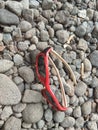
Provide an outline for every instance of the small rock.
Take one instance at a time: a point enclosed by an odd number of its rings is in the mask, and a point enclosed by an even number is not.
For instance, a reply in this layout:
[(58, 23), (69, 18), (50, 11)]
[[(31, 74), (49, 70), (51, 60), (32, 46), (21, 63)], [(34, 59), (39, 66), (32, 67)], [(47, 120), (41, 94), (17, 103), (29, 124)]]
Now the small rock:
[(45, 121), (44, 120), (40, 120), (37, 124), (38, 128), (41, 129), (44, 127), (45, 123)]
[(40, 32), (41, 41), (45, 42), (45, 41), (49, 40), (49, 35), (47, 31), (43, 30)]
[(79, 106), (75, 108), (73, 112), (73, 115), (76, 119), (77, 118), (81, 116), (81, 110), (80, 106)]
[(20, 113), (26, 108), (26, 104), (24, 103), (20, 103), (18, 104), (13, 106), (13, 111), (19, 113)]
[(87, 10), (87, 17), (90, 19), (88, 20), (92, 20), (94, 15), (94, 10), (89, 8)]
[(21, 98), (21, 94), (18, 88), (15, 83), (10, 80), (6, 75), (2, 74), (0, 74), (0, 104), (5, 105), (13, 105), (19, 103), (19, 102)]
[(92, 66), (90, 61), (88, 60), (90, 59), (85, 58), (83, 62), (84, 64), (84, 70), (85, 72), (89, 72), (90, 71), (91, 73)]
[(21, 29), (19, 28), (15, 28), (12, 33), (13, 38), (17, 41), (21, 41), (22, 40), (22, 36)]
[(76, 29), (75, 33), (76, 33), (77, 36), (81, 38), (81, 37), (85, 36), (86, 32), (86, 28), (82, 25), (79, 25)]
[(42, 50), (43, 50), (48, 47), (48, 43), (46, 42), (38, 42), (37, 46), (36, 44), (37, 48), (37, 49)]
[(0, 128), (4, 125), (4, 121), (2, 120), (0, 120)]
[(31, 128), (32, 124), (27, 123), (23, 122), (22, 125), (22, 127), (27, 129)]
[[(39, 121), (39, 119), (40, 121), (43, 116), (43, 108), (41, 103), (36, 103), (38, 104), (28, 104), (24, 110), (23, 113), (23, 120), (28, 123), (35, 123)], [(32, 117), (32, 115), (33, 115), (33, 116)]]
[(19, 119), (13, 116), (12, 116), (5, 122), (4, 129), (5, 130), (12, 130), (10, 129), (15, 130), (21, 130), (21, 119)]
[(14, 63), (13, 62), (9, 60), (1, 59), (0, 62), (0, 73), (3, 73), (9, 70), (13, 67)]
[(24, 95), (22, 101), (22, 102), (29, 103), (36, 103), (41, 102), (42, 98), (42, 97), (41, 93), (33, 90), (25, 90)]
[(10, 33), (4, 33), (3, 36), (3, 42), (7, 45), (9, 45), (12, 41), (12, 37)]
[(93, 66), (98, 67), (98, 51), (97, 50), (93, 51), (90, 55), (90, 60)]
[(76, 125), (76, 127), (81, 128), (84, 126), (84, 118), (82, 117), (80, 117), (76, 119), (75, 127)]
[(51, 0), (43, 0), (42, 5), (42, 9), (45, 9), (43, 10), (47, 9), (46, 10), (51, 9), (53, 5), (53, 1)]
[(36, 0), (30, 0), (30, 4), (29, 2), (30, 8), (34, 8), (35, 6), (35, 8), (39, 7), (39, 2)]
[(23, 57), (21, 55), (17, 54), (15, 54), (13, 58), (15, 65), (18, 66), (23, 64)]
[(49, 35), (52, 39), (54, 36), (54, 29), (50, 27), (48, 30)]
[(60, 30), (64, 29), (63, 28), (63, 25), (58, 23), (56, 24), (54, 24), (53, 28), (55, 31)]
[[(57, 12), (55, 18), (56, 21), (62, 24), (67, 24), (69, 21), (69, 15), (66, 11), (62, 10), (58, 11)], [(63, 17), (62, 18), (62, 16), (63, 16)]]
[(75, 92), (77, 96), (83, 96), (86, 92), (87, 86), (84, 82), (80, 81), (77, 85), (75, 89)]
[(21, 3), (16, 1), (7, 1), (6, 4), (7, 7), (13, 12), (19, 16), (21, 16), (21, 14), (23, 7)]
[(88, 129), (91, 130), (97, 130), (98, 126), (97, 128), (97, 123), (94, 121), (89, 121), (87, 125)]
[(52, 121), (53, 115), (51, 110), (49, 109), (48, 108), (45, 112), (45, 116), (44, 114), (45, 118), (45, 120), (49, 122)]
[(31, 23), (32, 24), (33, 23), (34, 15), (33, 11), (30, 9), (23, 9), (22, 14), (25, 20)]
[(61, 124), (61, 126), (65, 128), (74, 126), (75, 124), (75, 119), (73, 117), (67, 116), (69, 117), (65, 117), (65, 118)]
[(94, 92), (94, 96), (97, 100), (98, 98), (98, 87), (96, 87)]
[(95, 76), (92, 80), (91, 85), (89, 85), (93, 88), (97, 88), (98, 86), (98, 78), (96, 77)]
[(22, 4), (24, 9), (29, 9), (29, 0), (21, 0), (21, 4)]
[(16, 82), (14, 83), (18, 85), (22, 83), (23, 81), (23, 79), (19, 76), (17, 76), (13, 78), (13, 81)]
[(23, 41), (25, 42), (18, 42), (18, 49), (22, 51), (26, 51), (28, 49), (30, 42), (27, 40)]
[(65, 113), (63, 112), (57, 111), (56, 113), (55, 111), (53, 118), (54, 116), (54, 121), (58, 123), (62, 122), (63, 121), (65, 117)]
[(22, 78), (28, 83), (32, 83), (30, 82), (34, 81), (34, 74), (33, 70), (28, 67), (24, 66), (19, 68), (19, 73)]
[(38, 43), (38, 39), (37, 36), (33, 36), (31, 40), (31, 41), (33, 44), (37, 44)]
[(79, 10), (78, 15), (80, 17), (85, 19), (86, 17), (86, 10), (84, 8), (83, 10)]
[(43, 16), (47, 19), (49, 19), (53, 16), (53, 12), (50, 10), (44, 10), (43, 12)]
[(87, 115), (91, 113), (91, 103), (92, 102), (88, 101), (84, 103), (81, 108), (83, 115)]
[(43, 85), (41, 84), (35, 83), (37, 84), (32, 84), (31, 87), (32, 90), (41, 91), (43, 89)]
[(40, 21), (38, 24), (38, 28), (40, 31), (45, 29), (45, 25), (44, 21)]
[(19, 25), (20, 28), (22, 32), (25, 32), (31, 29), (32, 27), (32, 25), (28, 22), (24, 20), (25, 21), (21, 21)]
[(69, 36), (69, 33), (67, 31), (63, 30), (58, 30), (56, 33), (56, 35), (58, 39), (58, 40), (60, 43), (64, 43), (68, 40)]
[(19, 24), (19, 19), (16, 15), (9, 11), (5, 9), (0, 9), (0, 23), (6, 25), (15, 25)]
[(1, 114), (0, 118), (5, 121), (10, 117), (13, 113), (11, 106), (5, 106)]
[(78, 49), (85, 51), (89, 48), (88, 47), (87, 42), (83, 39), (79, 39), (79, 41), (78, 46), (77, 44)]
[(3, 38), (3, 33), (0, 33), (0, 42), (2, 42)]
[(29, 30), (25, 33), (25, 38), (28, 39), (33, 38), (31, 37), (36, 36), (36, 28), (33, 28)]

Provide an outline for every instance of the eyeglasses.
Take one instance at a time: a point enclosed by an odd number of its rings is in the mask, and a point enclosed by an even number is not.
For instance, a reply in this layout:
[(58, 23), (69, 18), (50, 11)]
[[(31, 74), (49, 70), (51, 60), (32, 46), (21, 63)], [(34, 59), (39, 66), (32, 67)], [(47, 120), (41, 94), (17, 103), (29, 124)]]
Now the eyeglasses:
[[(58, 70), (55, 64), (52, 59), (49, 55), (51, 52), (51, 54), (56, 56), (57, 58), (61, 60), (66, 67), (70, 73), (70, 75), (74, 83), (76, 84), (76, 79), (74, 74), (72, 70), (65, 60), (57, 53), (52, 49), (54, 48), (49, 47), (47, 48), (38, 54), (36, 58), (36, 72), (38, 77), (41, 82), (45, 87), (42, 91), (42, 94), (46, 99), (52, 106), (54, 108), (57, 110), (61, 111), (65, 111), (67, 108), (67, 102), (65, 93), (62, 81)], [(62, 103), (59, 102), (55, 94), (52, 90), (50, 86), (49, 68), (49, 60), (50, 62), (54, 68), (57, 74), (60, 85), (62, 99)]]

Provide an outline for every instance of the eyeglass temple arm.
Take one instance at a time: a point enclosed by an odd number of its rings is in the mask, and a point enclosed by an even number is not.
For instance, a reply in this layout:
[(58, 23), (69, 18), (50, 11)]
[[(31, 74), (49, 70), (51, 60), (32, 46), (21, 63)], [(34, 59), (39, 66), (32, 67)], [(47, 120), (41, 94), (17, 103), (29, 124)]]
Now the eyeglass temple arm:
[(68, 64), (58, 53), (53, 50), (51, 50), (51, 54), (52, 53), (58, 57), (64, 64), (70, 73), (70, 77), (71, 77), (75, 85), (77, 84), (76, 78), (71, 68)]
[(49, 60), (53, 66), (57, 74), (59, 82), (60, 82), (60, 86), (62, 95), (62, 105), (66, 107), (67, 107), (67, 102), (65, 92), (62, 81), (60, 77), (59, 71), (58, 70), (52, 59), (49, 57)]

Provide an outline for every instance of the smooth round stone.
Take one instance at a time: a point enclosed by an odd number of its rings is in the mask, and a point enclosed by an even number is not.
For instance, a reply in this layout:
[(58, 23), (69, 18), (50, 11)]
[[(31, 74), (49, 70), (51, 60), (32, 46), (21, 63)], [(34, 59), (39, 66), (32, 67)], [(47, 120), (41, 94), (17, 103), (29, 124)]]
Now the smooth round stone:
[(54, 121), (58, 123), (62, 122), (64, 120), (65, 114), (64, 112), (57, 111), (56, 113), (55, 111), (53, 118), (54, 116)]
[(13, 67), (14, 63), (13, 62), (9, 60), (1, 59), (0, 62), (0, 73), (3, 73), (9, 70)]
[(30, 42), (27, 40), (23, 41), (25, 42), (18, 42), (18, 49), (21, 51), (25, 51), (29, 48)]
[(80, 117), (76, 119), (76, 123), (75, 126), (79, 128), (82, 128), (84, 124), (84, 118), (82, 117)]
[(79, 25), (76, 29), (75, 33), (76, 33), (77, 36), (81, 38), (82, 37), (86, 34), (86, 29), (83, 25)]
[(13, 108), (14, 112), (19, 113), (20, 113), (26, 108), (26, 104), (24, 103), (20, 103), (18, 104), (13, 106)]
[(19, 103), (19, 102), (21, 99), (21, 94), (17, 86), (16, 85), (10, 78), (3, 74), (0, 74), (0, 104), (5, 105), (14, 105), (18, 103)]
[(89, 58), (93, 66), (98, 67), (98, 50), (93, 51), (90, 55), (90, 58)]
[(83, 116), (84, 115), (89, 115), (91, 112), (91, 101), (88, 101), (84, 103), (81, 108)]
[(16, 66), (18, 66), (23, 64), (23, 57), (21, 55), (17, 54), (15, 55), (14, 55), (13, 59)]
[(40, 32), (41, 41), (45, 42), (45, 41), (49, 40), (49, 35), (47, 31), (43, 30)]
[(44, 114), (45, 118), (45, 120), (49, 122), (52, 121), (53, 115), (51, 110), (49, 109), (48, 108), (45, 112), (45, 116)]
[(79, 106), (75, 108), (73, 112), (73, 116), (76, 118), (80, 117), (81, 115), (81, 107)]
[[(23, 120), (28, 123), (35, 123), (39, 121), (40, 121), (43, 116), (43, 108), (41, 103), (36, 103), (38, 104), (28, 104), (24, 110), (23, 113)], [(32, 115), (33, 115), (33, 116), (32, 117)]]
[(40, 120), (37, 124), (38, 128), (41, 129), (44, 127), (45, 123), (45, 121), (44, 120)]

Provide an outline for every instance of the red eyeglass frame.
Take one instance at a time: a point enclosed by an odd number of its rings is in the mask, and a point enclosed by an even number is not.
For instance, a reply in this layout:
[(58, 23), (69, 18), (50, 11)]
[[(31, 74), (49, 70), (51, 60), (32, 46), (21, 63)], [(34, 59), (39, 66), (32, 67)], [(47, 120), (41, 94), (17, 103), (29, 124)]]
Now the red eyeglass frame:
[[(49, 84), (50, 84), (49, 75), (49, 71), (48, 67), (49, 63), (49, 52), (53, 50), (51, 47), (46, 48), (44, 51), (43, 51), (39, 53), (36, 57), (36, 72), (39, 79), (45, 87), (42, 91), (42, 94), (52, 106), (53, 107), (57, 110), (62, 111), (68, 110), (67, 109), (67, 107), (61, 105), (56, 97), (52, 91)], [(39, 72), (38, 65), (38, 61), (40, 57), (41, 55), (44, 59), (45, 67), (46, 76), (45, 77), (40, 74)], [(49, 93), (55, 104), (54, 106), (48, 99), (46, 94), (44, 93), (47, 91)]]

